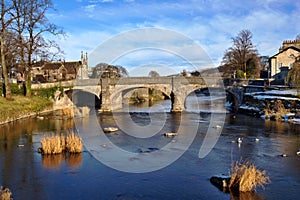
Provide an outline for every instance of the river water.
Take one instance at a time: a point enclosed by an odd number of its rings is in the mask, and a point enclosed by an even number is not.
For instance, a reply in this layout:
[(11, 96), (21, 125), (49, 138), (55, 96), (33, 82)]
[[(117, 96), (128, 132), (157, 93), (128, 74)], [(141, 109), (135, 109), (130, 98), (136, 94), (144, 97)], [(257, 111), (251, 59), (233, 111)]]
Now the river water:
[[(169, 165), (159, 170), (142, 173), (129, 173), (116, 170), (97, 160), (93, 154), (85, 149), (80, 155), (70, 155), (42, 156), (37, 152), (42, 138), (47, 135), (52, 135), (79, 130), (90, 125), (84, 123), (80, 124), (71, 119), (66, 119), (54, 113), (46, 116), (42, 119), (33, 118), (21, 120), (0, 126), (0, 184), (10, 188), (13, 193), (14, 199), (65, 199), (172, 199), (298, 199), (300, 186), (300, 157), (295, 154), (300, 147), (300, 125), (281, 122), (268, 121), (243, 115), (226, 114), (222, 108), (217, 108), (215, 103), (209, 103), (210, 99), (206, 96), (191, 96), (186, 100), (187, 112), (181, 113), (169, 113), (170, 105), (169, 101), (158, 102), (150, 107), (140, 106), (129, 106), (123, 108), (130, 111), (129, 115), (134, 123), (143, 126), (158, 124), (164, 119), (163, 127), (156, 134), (149, 138), (135, 138), (127, 135), (125, 131), (120, 130), (107, 136), (112, 143), (127, 151), (146, 157), (155, 153), (169, 143), (180, 141), (180, 139), (163, 137), (162, 133), (179, 131), (181, 126), (186, 138), (193, 137), (191, 144), (182, 156)], [(224, 193), (210, 183), (209, 178), (217, 174), (227, 174), (232, 163), (241, 160), (249, 160), (259, 168), (266, 170), (272, 182), (266, 185), (265, 190), (259, 188), (255, 193), (242, 193), (239, 197), (228, 193)], [(199, 150), (209, 129), (210, 122), (220, 120), (225, 115), (225, 122), (222, 126), (222, 131), (214, 148), (203, 158), (198, 158)], [(116, 120), (127, 120), (127, 114), (117, 112), (112, 114), (98, 114), (97, 118), (101, 127), (116, 126)], [(195, 136), (188, 134), (196, 125), (197, 127)], [(244, 141), (239, 145), (235, 142), (239, 136)], [(128, 162), (135, 162), (141, 157), (137, 156)], [(118, 164), (122, 164), (120, 160), (113, 160)], [(108, 150), (99, 144), (104, 151)], [(279, 156), (287, 153), (287, 157)], [(83, 120), (88, 121), (89, 117)]]

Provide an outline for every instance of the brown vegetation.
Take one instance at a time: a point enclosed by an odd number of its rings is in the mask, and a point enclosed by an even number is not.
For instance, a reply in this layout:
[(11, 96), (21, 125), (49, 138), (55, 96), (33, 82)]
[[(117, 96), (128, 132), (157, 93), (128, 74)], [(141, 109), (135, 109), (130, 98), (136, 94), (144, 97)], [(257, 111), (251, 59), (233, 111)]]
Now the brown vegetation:
[(266, 171), (265, 170), (261, 171), (254, 165), (248, 162), (240, 163), (242, 162), (236, 162), (232, 167), (230, 175), (231, 176), (229, 186), (230, 190), (235, 190), (243, 192), (247, 192), (254, 191), (256, 187), (260, 187), (264, 188), (264, 185), (270, 182), (270, 178), (266, 175)]
[(62, 153), (63, 150), (62, 145), (61, 137), (57, 136), (50, 136), (52, 137), (47, 137), (42, 139), (41, 143), (42, 149), (43, 154), (58, 154)]
[(63, 152), (74, 153), (81, 153), (83, 148), (82, 140), (81, 139), (78, 135), (74, 133), (69, 133), (71, 134), (67, 134), (64, 136), (52, 136), (43, 138), (41, 142), (41, 153), (46, 154), (59, 154)]
[(291, 112), (290, 109), (286, 108), (281, 100), (276, 100), (274, 103), (274, 104), (271, 108), (270, 103), (267, 103), (266, 108), (265, 107), (264, 111), (266, 118), (272, 118), (276, 120), (281, 120), (287, 114)]
[(72, 107), (67, 107), (69, 108), (63, 108), (62, 110), (63, 116), (67, 116), (69, 118), (73, 118), (74, 116), (74, 112)]
[(68, 134), (65, 139), (65, 148), (67, 152), (72, 153), (81, 153), (83, 148), (83, 146), (81, 138), (76, 134), (72, 133), (73, 134)]
[(0, 200), (12, 200), (13, 198), (12, 199), (12, 194), (10, 190), (8, 189), (10, 188), (5, 188), (1, 186), (0, 187)]

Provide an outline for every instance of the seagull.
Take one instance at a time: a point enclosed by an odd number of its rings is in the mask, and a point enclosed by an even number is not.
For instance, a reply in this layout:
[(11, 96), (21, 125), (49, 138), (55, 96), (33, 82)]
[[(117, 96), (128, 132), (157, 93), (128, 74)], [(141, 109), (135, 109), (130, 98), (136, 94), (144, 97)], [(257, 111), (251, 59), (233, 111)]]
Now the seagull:
[(256, 138), (255, 141), (258, 142), (259, 142), (259, 138)]
[(299, 156), (300, 156), (300, 149), (298, 149), (299, 150), (295, 153)]
[(242, 143), (242, 138), (238, 138), (237, 142), (240, 143)]
[(216, 129), (220, 129), (222, 127), (220, 125), (216, 125), (215, 127)]

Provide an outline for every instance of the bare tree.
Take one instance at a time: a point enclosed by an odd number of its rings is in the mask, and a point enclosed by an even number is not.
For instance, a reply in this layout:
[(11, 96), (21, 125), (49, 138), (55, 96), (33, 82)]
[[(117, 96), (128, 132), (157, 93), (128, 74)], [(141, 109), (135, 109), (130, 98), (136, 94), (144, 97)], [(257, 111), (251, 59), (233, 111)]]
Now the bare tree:
[(33, 56), (38, 56), (42, 57), (45, 56), (41, 50), (50, 47), (54, 47), (56, 43), (52, 40), (46, 41), (42, 34), (48, 33), (47, 34), (56, 36), (64, 34), (62, 30), (61, 30), (55, 25), (49, 22), (46, 17), (46, 11), (52, 7), (52, 3), (51, 0), (28, 0), (29, 6), (25, 7), (26, 11), (25, 10), (26, 16), (25, 14), (27, 37), (25, 41), (27, 53), (26, 86), (27, 96), (31, 96), (31, 71), (33, 63)]
[(253, 45), (252, 40), (252, 33), (248, 30), (242, 30), (236, 37), (232, 38), (233, 46), (227, 49), (225, 52), (222, 62), (222, 64), (224, 68), (223, 70), (231, 70), (235, 71), (239, 70), (244, 72), (244, 78), (246, 78), (246, 75), (248, 71), (248, 76), (255, 74), (256, 68), (259, 68), (260, 66), (258, 53), (255, 46)]
[[(51, 35), (57, 36), (64, 35), (64, 32), (55, 25), (49, 22), (46, 16), (46, 11), (53, 7), (51, 0), (12, 0), (14, 9), (12, 10), (11, 15), (15, 17), (12, 29), (17, 35), (15, 43), (15, 47), (17, 47), (18, 51), (18, 60), (21, 66), (25, 68), (24, 72), (26, 81), (26, 95), (29, 96), (31, 95), (31, 71), (34, 59), (38, 59), (51, 61), (57, 58), (61, 58), (62, 51), (57, 43), (53, 40), (49, 39)], [(47, 37), (43, 36), (47, 33)]]
[(8, 28), (12, 22), (13, 19), (7, 16), (10, 11), (12, 8), (12, 6), (9, 1), (1, 0), (1, 8), (0, 19), (1, 23), (0, 38), (0, 45), (1, 51), (0, 49), (1, 59), (2, 73), (4, 80), (4, 94), (7, 99), (11, 99), (11, 89), (9, 84), (7, 64), (7, 60), (6, 59), (9, 53), (8, 48), (6, 48), (7, 39), (8, 35)]
[[(8, 73), (7, 66), (7, 59), (8, 57), (16, 63), (25, 68), (24, 75), (25, 73), (27, 97), (31, 95), (31, 71), (34, 59), (42, 59), (51, 60), (61, 58), (62, 51), (60, 49), (58, 44), (52, 39), (49, 38), (54, 35), (55, 36), (64, 35), (64, 32), (55, 25), (49, 22), (46, 16), (46, 11), (52, 8), (51, 0), (1, 0), (1, 31), (0, 35), (1, 51), (1, 64), (6, 87), (9, 87), (7, 73)], [(7, 97), (10, 97), (11, 93), (9, 88), (6, 88)], [(8, 37), (9, 34), (14, 37)]]

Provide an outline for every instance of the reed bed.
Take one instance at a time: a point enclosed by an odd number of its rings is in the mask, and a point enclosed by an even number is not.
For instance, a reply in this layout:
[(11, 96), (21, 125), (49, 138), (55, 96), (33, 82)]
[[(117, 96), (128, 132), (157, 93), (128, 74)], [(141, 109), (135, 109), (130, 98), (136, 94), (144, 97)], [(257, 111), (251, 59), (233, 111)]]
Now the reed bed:
[(13, 198), (12, 199), (12, 194), (10, 190), (8, 189), (10, 188), (5, 188), (1, 186), (0, 187), (0, 200), (12, 200)]
[(60, 154), (64, 150), (63, 147), (62, 141), (60, 136), (50, 136), (52, 137), (47, 137), (42, 139), (41, 143), (42, 149), (43, 154)]
[(63, 136), (54, 136), (46, 137), (41, 140), (41, 148), (40, 152), (43, 154), (48, 155), (55, 154), (59, 154), (63, 152), (74, 153), (81, 153), (83, 149), (83, 146), (81, 138), (76, 134), (75, 133), (71, 133)]
[(253, 164), (249, 162), (236, 162), (232, 167), (231, 173), (230, 174), (231, 178), (230, 179), (229, 188), (232, 190), (237, 190), (243, 192), (247, 192), (254, 191), (258, 187), (262, 187), (264, 190), (264, 185), (270, 182), (270, 178), (266, 175), (266, 171), (265, 170), (261, 171)]
[(67, 152), (72, 153), (81, 153), (83, 148), (83, 146), (81, 138), (76, 134), (72, 133), (73, 134), (68, 134), (65, 139), (65, 148)]

